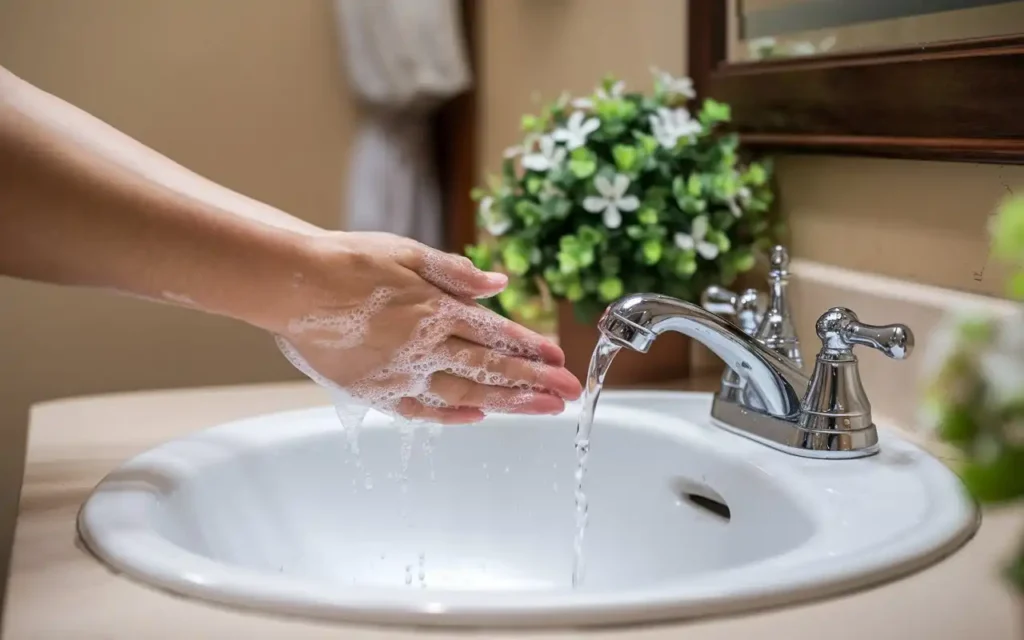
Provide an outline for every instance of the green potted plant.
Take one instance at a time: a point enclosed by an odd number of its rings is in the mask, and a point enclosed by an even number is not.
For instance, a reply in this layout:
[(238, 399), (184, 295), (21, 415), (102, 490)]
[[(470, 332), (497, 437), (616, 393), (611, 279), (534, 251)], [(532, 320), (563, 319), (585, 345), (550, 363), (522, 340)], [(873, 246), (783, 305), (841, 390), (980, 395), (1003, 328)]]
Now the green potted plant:
[[(489, 235), (467, 250), (467, 255), (481, 268), (502, 270), (510, 276), (510, 287), (490, 304), (498, 311), (525, 321), (535, 320), (545, 308), (557, 308), (559, 336), (571, 370), (583, 375), (596, 338), (596, 318), (608, 303), (629, 292), (658, 292), (694, 302), (710, 284), (728, 285), (755, 265), (755, 251), (770, 245), (777, 232), (771, 214), (773, 197), (769, 163), (741, 160), (738, 137), (726, 130), (731, 115), (728, 105), (707, 98), (697, 107), (691, 81), (656, 71), (651, 93), (631, 92), (613, 78), (606, 78), (592, 95), (575, 99), (567, 95), (522, 119), (523, 143), (506, 151), (500, 175), (490, 177), (486, 187), (473, 190), (479, 205), (478, 223)], [(612, 372), (626, 382), (685, 376), (689, 358), (664, 346), (657, 351), (669, 360), (660, 362), (650, 357), (637, 367), (618, 362)]]
[[(937, 370), (926, 386), (924, 401), (925, 417), (941, 439), (954, 445), (964, 456), (958, 471), (968, 489), (981, 504), (1005, 504), (1024, 499), (1024, 308), (1023, 304), (1021, 309), (1007, 317), (958, 317), (937, 334), (934, 355)], [(1010, 198), (1000, 206), (990, 226), (994, 256), (1011, 267), (1008, 292), (1013, 299), (1024, 302), (1024, 198)], [(1006, 569), (1008, 578), (1020, 593), (1024, 596), (1024, 543), (1023, 539), (1016, 557), (1011, 559)]]

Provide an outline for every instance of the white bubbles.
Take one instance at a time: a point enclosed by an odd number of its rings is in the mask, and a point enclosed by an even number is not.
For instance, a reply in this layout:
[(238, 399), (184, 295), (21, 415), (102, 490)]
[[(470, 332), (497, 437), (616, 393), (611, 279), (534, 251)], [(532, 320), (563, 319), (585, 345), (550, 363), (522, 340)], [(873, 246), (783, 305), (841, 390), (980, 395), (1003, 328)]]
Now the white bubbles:
[(465, 282), (452, 274), (461, 273), (465, 274), (472, 273), (475, 269), (470, 260), (465, 257), (428, 249), (423, 253), (423, 262), (422, 277), (433, 285), (456, 296), (465, 297), (471, 296), (474, 292)]
[(386, 287), (377, 287), (365, 302), (350, 312), (310, 315), (289, 322), (288, 327), (289, 334), (298, 336), (312, 330), (325, 333), (332, 337), (313, 340), (315, 345), (326, 348), (349, 349), (362, 345), (368, 330), (369, 320), (385, 306), (394, 294), (394, 290)]
[[(369, 334), (380, 325), (383, 335), (394, 334), (397, 327), (387, 325), (402, 317), (387, 312), (399, 306), (398, 291), (380, 286), (359, 306), (346, 306), (342, 311), (311, 314), (289, 322), (286, 337), (276, 336), (277, 346), (293, 366), (330, 392), (352, 451), (358, 459), (358, 434), (365, 415), (371, 407), (395, 418), (401, 412), (417, 416), (416, 403), (431, 409), (458, 407), (466, 398), (467, 388), (438, 378), (438, 374), (496, 388), (482, 394), (475, 390), (473, 403), (485, 412), (507, 412), (533, 401), (541, 363), (537, 362), (541, 345), (531, 337), (513, 337), (511, 322), (476, 304), (445, 296), (406, 306), (403, 311), (414, 310), (422, 315), (409, 329), (404, 343), (391, 347), (379, 337), (369, 342)], [(296, 346), (304, 344), (324, 350), (316, 355), (316, 363), (323, 363), (324, 372), (313, 367)], [(436, 263), (436, 274), (447, 273), (442, 262)], [(511, 367), (507, 356), (520, 357)], [(431, 260), (448, 260), (440, 253)], [(391, 348), (390, 353), (381, 353), (381, 349)]]

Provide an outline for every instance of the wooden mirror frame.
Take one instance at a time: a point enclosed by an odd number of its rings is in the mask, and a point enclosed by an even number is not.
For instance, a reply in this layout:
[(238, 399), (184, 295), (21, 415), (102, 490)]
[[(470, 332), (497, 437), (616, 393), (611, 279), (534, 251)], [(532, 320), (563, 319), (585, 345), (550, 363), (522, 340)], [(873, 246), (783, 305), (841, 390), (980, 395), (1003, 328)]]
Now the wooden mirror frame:
[(731, 104), (734, 125), (745, 145), (761, 151), (848, 154), (930, 160), (1024, 164), (1024, 35), (937, 43), (933, 45), (733, 64), (727, 61), (727, 0), (689, 0), (688, 43), (690, 74), (700, 97), (710, 97)]

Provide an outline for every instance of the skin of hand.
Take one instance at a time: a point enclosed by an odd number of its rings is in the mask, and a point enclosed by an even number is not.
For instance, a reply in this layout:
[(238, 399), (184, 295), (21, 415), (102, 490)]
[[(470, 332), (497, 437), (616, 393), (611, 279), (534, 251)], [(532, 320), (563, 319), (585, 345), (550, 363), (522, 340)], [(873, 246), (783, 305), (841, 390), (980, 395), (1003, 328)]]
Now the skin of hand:
[(467, 259), (436, 251), (410, 240), (386, 234), (339, 233), (323, 235), (311, 241), (318, 266), (311, 275), (297, 273), (295, 286), (306, 291), (295, 299), (302, 307), (288, 310), (269, 329), (285, 340), (310, 369), (349, 394), (376, 407), (390, 409), (407, 417), (446, 422), (472, 422), (483, 418), (483, 410), (524, 413), (558, 413), (564, 409), (564, 399), (575, 399), (582, 393), (579, 381), (563, 367), (564, 357), (560, 349), (542, 337), (473, 303), (472, 298), (497, 294), (506, 284), (505, 276), (478, 271)]
[[(541, 337), (476, 305), (472, 299), (497, 294), (506, 284), (505, 276), (478, 271), (466, 260), (387, 234), (328, 232), (205, 180), (80, 110), (0, 69), (0, 274), (55, 283), (106, 288), (238, 319), (274, 333), (320, 375), (358, 398), (380, 398), (381, 393), (416, 392), (387, 399), (403, 416), (466, 423), (482, 418), (482, 410), (554, 413), (581, 393), (579, 382), (563, 368), (562, 351)], [(338, 330), (347, 326), (359, 328), (357, 338)], [(420, 346), (412, 353), (406, 347), (411, 340)]]

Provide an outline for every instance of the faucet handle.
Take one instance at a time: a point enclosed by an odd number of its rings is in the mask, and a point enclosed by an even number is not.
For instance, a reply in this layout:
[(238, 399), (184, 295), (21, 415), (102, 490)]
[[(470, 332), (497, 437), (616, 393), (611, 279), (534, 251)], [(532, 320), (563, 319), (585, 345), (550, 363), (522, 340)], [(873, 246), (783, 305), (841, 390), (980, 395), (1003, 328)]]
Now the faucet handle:
[(753, 335), (761, 320), (766, 304), (766, 296), (751, 287), (738, 294), (720, 286), (713, 285), (706, 288), (701, 297), (701, 306), (708, 311), (719, 315), (734, 316), (742, 330), (749, 335)]
[(852, 346), (857, 345), (869, 346), (896, 360), (906, 359), (912, 353), (914, 345), (914, 337), (910, 328), (902, 324), (897, 324), (878, 326), (860, 322), (857, 316), (852, 310), (836, 306), (823, 314), (816, 323), (816, 331), (823, 344), (823, 353), (836, 359), (852, 356)]
[(852, 310), (836, 306), (824, 313), (816, 322), (816, 332), (822, 343), (803, 399), (798, 424), (817, 442), (832, 451), (873, 452), (878, 450), (877, 430), (872, 420), (871, 405), (860, 379), (858, 361), (852, 350), (855, 345), (865, 345), (882, 352), (891, 358), (901, 360), (907, 358), (913, 350), (914, 338), (910, 328), (901, 324), (878, 326), (862, 323)]

